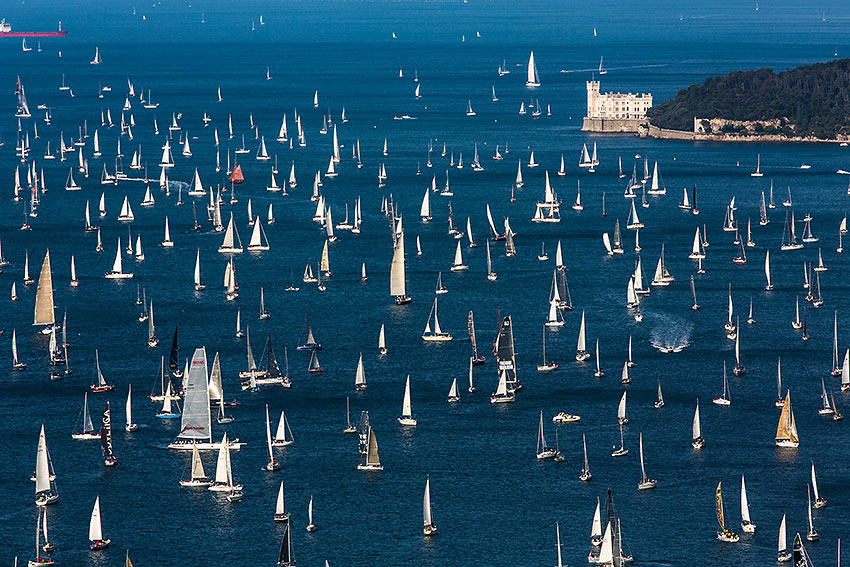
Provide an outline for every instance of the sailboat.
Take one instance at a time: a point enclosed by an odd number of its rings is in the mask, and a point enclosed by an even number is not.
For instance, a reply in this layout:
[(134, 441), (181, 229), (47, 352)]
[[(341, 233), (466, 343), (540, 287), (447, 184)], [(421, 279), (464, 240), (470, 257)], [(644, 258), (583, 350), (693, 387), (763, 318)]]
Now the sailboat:
[[(200, 450), (210, 450), (219, 449), (220, 444), (212, 442), (210, 403), (211, 397), (212, 383), (216, 389), (216, 398), (222, 399), (220, 378), (211, 377), (208, 382), (206, 350), (203, 346), (195, 350), (188, 366), (188, 371), (184, 376), (184, 406), (181, 418), (181, 430), (176, 440), (167, 446), (171, 449), (184, 450), (191, 450), (195, 445)], [(236, 439), (228, 442), (230, 449), (240, 449), (245, 444)], [(215, 375), (218, 358), (217, 354), (213, 367), (213, 375)]]
[(132, 421), (132, 384), (130, 384), (128, 388), (128, 392), (127, 399), (125, 403), (125, 430), (128, 432), (132, 432), (138, 430), (138, 425)]
[(660, 378), (658, 378), (657, 393), (657, 399), (653, 406), (657, 409), (661, 409), (664, 405), (664, 401), (660, 382)]
[(526, 86), (530, 88), (539, 87), (541, 83), (540, 82), (539, 76), (535, 60), (533, 51), (531, 50), (527, 66), (527, 75)]
[(227, 499), (232, 502), (241, 500), (243, 485), (235, 483), (233, 477), (229, 446), (227, 439), (227, 434), (225, 433), (220, 444), (217, 462), (215, 478), (214, 482), (208, 486), (208, 491), (219, 492), (228, 492)]
[(37, 452), (36, 469), (34, 477), (35, 483), (36, 505), (42, 507), (59, 502), (59, 495), (55, 481), (56, 477), (47, 447), (44, 426), (42, 423), (39, 438)]
[(701, 434), (701, 427), (699, 409), (699, 399), (697, 399), (695, 412), (692, 424), (692, 445), (694, 449), (702, 449), (705, 445), (705, 441)]
[(180, 485), (184, 487), (208, 487), (213, 483), (206, 475), (200, 455), (197, 446), (193, 446), (192, 460), (190, 478), (185, 480), (180, 480)]
[(723, 369), (723, 373), (722, 390), (721, 395), (713, 399), (713, 403), (717, 405), (726, 406), (731, 406), (731, 401), (730, 397), (726, 371), (726, 365), (724, 360)]
[[(269, 459), (268, 463), (265, 465), (264, 470), (273, 471), (280, 469), (280, 465), (274, 455), (269, 416), (268, 407), (268, 403), (265, 406), (265, 416), (266, 436)], [(282, 415), (282, 422), (285, 423), (285, 419)], [(285, 435), (286, 428), (284, 428), (284, 437)]]
[(362, 351), (359, 356), (355, 377), (355, 387), (356, 391), (364, 391), (367, 387), (363, 362)]
[[(451, 341), (454, 337), (450, 333), (442, 331), (439, 323), (437, 310), (438, 306), (436, 296), (426, 324), (426, 327), (422, 335), (422, 339), (427, 342), (442, 342)], [(431, 324), (433, 318), (433, 331)]]
[(114, 454), (112, 439), (111, 414), (109, 400), (103, 414), (100, 435), (102, 452), (106, 466), (114, 466), (118, 464), (117, 458)]
[(284, 411), (281, 411), (281, 414), (277, 429), (271, 442), (272, 446), (277, 447), (285, 447), (294, 444), (294, 438)]
[(426, 481), (423, 499), (423, 533), (427, 538), (437, 534), (437, 528), (432, 519), (431, 501), (430, 492), (430, 476), (426, 474)]
[(795, 448), (799, 446), (799, 441), (790, 398), (790, 391), (787, 391), (783, 404), (782, 409), (777, 428), (775, 439), (775, 443), (777, 447), (788, 448)]
[(317, 350), (322, 348), (321, 344), (316, 341), (314, 336), (312, 330), (310, 323), (309, 310), (307, 310), (305, 314), (306, 338), (303, 344), (297, 346), (297, 350)]
[(786, 515), (784, 513), (780, 525), (778, 537), (778, 544), (777, 561), (781, 563), (790, 561), (792, 558), (792, 552), (787, 547), (787, 538)]
[(133, 273), (125, 272), (123, 270), (121, 250), (121, 240), (120, 236), (117, 240), (117, 245), (116, 256), (111, 270), (105, 273), (105, 277), (108, 279), (129, 279), (133, 278)]
[(412, 416), (411, 401), (410, 376), (408, 375), (406, 379), (402, 411), (401, 416), (396, 419), (401, 425), (413, 427), (417, 425), (417, 420)]
[[(589, 463), (587, 453), (586, 437), (585, 433), (582, 434), (583, 444), (583, 466), (579, 476), (579, 479), (583, 482), (588, 482), (592, 479), (592, 475), (589, 467)], [(599, 511), (599, 504), (597, 501), (597, 516)]]
[(536, 455), (538, 460), (541, 460), (553, 458), (558, 454), (558, 451), (547, 444), (544, 436), (543, 415), (542, 409), (539, 414), (539, 422)]
[(543, 357), (542, 364), (537, 364), (537, 372), (548, 372), (556, 370), (559, 366), (557, 363), (549, 361), (547, 358), (546, 349), (546, 327), (545, 324), (543, 328), (542, 339), (542, 343)]
[(79, 440), (91, 440), (100, 439), (100, 434), (94, 428), (89, 411), (87, 399), (87, 391), (84, 395), (84, 404), (80, 414), (82, 427), (80, 431), (72, 433), (72, 438)]
[(384, 470), (379, 457), (377, 441), (374, 431), (368, 421), (368, 413), (364, 411), (361, 415), (361, 422), (359, 432), (359, 448), (361, 457), (361, 461), (357, 466), (357, 470), (376, 471)]
[(27, 368), (27, 363), (22, 361), (18, 358), (18, 354), (16, 334), (16, 329), (13, 329), (11, 345), (12, 350), (13, 362), (13, 369), (18, 370), (23, 370)]
[(821, 395), (822, 407), (817, 411), (821, 415), (833, 415), (835, 411), (832, 405), (831, 405), (829, 396), (827, 393), (823, 379), (822, 377), (821, 380), (822, 390)]
[[(36, 524), (36, 536), (35, 559), (27, 561), (27, 567), (48, 567), (55, 564), (53, 559), (47, 556), (43, 556), (42, 552), (48, 553), (54, 551), (54, 545), (49, 542), (47, 534), (47, 510), (39, 507)], [(43, 547), (41, 543), (41, 535), (43, 529), (45, 542)], [(17, 558), (15, 558), (15, 566), (17, 566)]]
[(756, 530), (756, 525), (751, 521), (747, 497), (744, 475), (741, 475), (741, 512), (742, 518), (741, 525), (743, 532), (753, 534)]
[[(808, 541), (814, 542), (819, 540), (819, 534), (818, 530), (814, 528), (812, 514), (811, 489), (810, 485), (807, 485), (807, 494), (808, 498), (807, 503), (807, 513), (808, 527), (806, 537)], [(795, 566), (797, 565), (795, 562)]]
[(615, 449), (611, 454), (612, 457), (619, 457), (628, 455), (629, 450), (624, 447), (624, 440), (623, 423), (619, 423), (620, 447)]
[(310, 498), (308, 505), (308, 524), (306, 527), (306, 531), (311, 533), (317, 530), (318, 526), (314, 523), (313, 516), (313, 496), (311, 493)]
[(750, 176), (753, 177), (763, 177), (763, 173), (760, 170), (760, 154), (757, 154), (757, 165), (756, 170), (751, 173)]
[(290, 517), (290, 513), (286, 512), (285, 505), (284, 486), (284, 482), (281, 481), (275, 504), (275, 510), (273, 518), (275, 522), (287, 522), (287, 527)]
[(715, 498), (716, 515), (718, 523), (720, 527), (720, 531), (716, 533), (717, 540), (734, 543), (739, 541), (740, 537), (726, 528), (725, 526), (722, 495), (721, 482), (719, 482), (716, 489)]
[(501, 372), (496, 392), (491, 395), (490, 400), (491, 404), (501, 403), (515, 402), (515, 394), (511, 391), (508, 390), (507, 381), (507, 371), (503, 369)]
[(111, 542), (111, 540), (103, 537), (102, 522), (100, 508), (100, 502), (99, 497), (97, 495), (90, 518), (89, 531), (90, 551), (98, 550), (106, 548)]
[(585, 313), (583, 309), (581, 319), (579, 332), (578, 336), (576, 353), (575, 357), (578, 362), (583, 362), (589, 359), (590, 355), (586, 350), (586, 330)]
[(107, 392), (113, 390), (116, 386), (107, 383), (101, 371), (99, 360), (99, 353), (97, 349), (95, 349), (95, 362), (94, 383), (90, 385), (90, 390), (94, 393), (98, 393)]
[(811, 464), (811, 484), (812, 490), (814, 494), (814, 503), (813, 505), (815, 509), (821, 509), (826, 507), (827, 501), (826, 499), (821, 497), (819, 493), (815, 469), (813, 461)]
[(639, 436), (639, 449), (641, 469), (641, 479), (638, 485), (638, 489), (641, 490), (654, 489), (657, 485), (657, 480), (649, 478), (646, 474), (645, 470), (642, 437), (642, 431)]

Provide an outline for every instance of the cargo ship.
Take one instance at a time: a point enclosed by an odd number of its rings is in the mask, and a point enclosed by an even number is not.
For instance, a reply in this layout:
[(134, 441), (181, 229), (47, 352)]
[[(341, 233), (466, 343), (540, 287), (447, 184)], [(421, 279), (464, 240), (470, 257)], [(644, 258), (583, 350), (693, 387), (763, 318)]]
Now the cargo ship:
[(5, 19), (0, 20), (0, 38), (6, 37), (21, 38), (32, 38), (55, 37), (65, 37), (68, 32), (61, 30), (61, 21), (59, 22), (58, 31), (12, 31), (11, 24), (7, 23)]

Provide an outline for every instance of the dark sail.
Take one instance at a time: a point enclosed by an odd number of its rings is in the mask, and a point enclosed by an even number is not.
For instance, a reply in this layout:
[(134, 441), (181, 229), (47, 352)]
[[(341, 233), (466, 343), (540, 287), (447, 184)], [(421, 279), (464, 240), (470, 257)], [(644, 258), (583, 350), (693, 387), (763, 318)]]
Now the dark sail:
[(104, 457), (112, 457), (113, 455), (112, 433), (111, 424), (111, 412), (109, 403), (107, 400), (107, 405), (102, 418), (102, 424), (100, 433), (101, 441), (102, 453)]
[(169, 359), (169, 369), (173, 370), (178, 368), (179, 363), (178, 348), (178, 328), (179, 327), (175, 326)]
[(290, 529), (291, 528), (288, 520), (284, 522), (284, 532), (277, 563), (278, 567), (290, 567), (295, 565), (292, 551)]
[(613, 556), (613, 563), (614, 567), (622, 567), (622, 561), (620, 532), (615, 512), (612, 493), (610, 487), (607, 491), (606, 508), (606, 523), (610, 523), (612, 530)]
[(272, 344), (271, 334), (269, 332), (268, 339), (268, 347), (267, 370), (267, 378), (276, 378), (281, 377), (281, 372), (277, 361), (274, 352)]
[(368, 411), (364, 410), (361, 413), (360, 422), (358, 428), (359, 451), (362, 456), (368, 453), (368, 435), (370, 427), (370, 424)]
[(498, 363), (498, 371), (500, 375), (502, 371), (506, 371), (506, 380), (508, 391), (512, 391), (517, 389), (521, 386), (517, 377), (511, 316), (508, 316), (503, 319), (496, 345), (496, 355)]
[(807, 553), (803, 545), (801, 536), (798, 532), (795, 536), (793, 544), (793, 559), (792, 563), (793, 567), (811, 567), (811, 562)]

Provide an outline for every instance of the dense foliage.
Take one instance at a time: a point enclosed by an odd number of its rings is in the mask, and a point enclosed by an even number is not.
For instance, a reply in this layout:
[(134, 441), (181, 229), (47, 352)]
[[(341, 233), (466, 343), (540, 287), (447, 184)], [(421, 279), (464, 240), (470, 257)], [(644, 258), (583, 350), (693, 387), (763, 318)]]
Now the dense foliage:
[(800, 67), (775, 74), (772, 69), (734, 72), (722, 77), (710, 77), (702, 85), (696, 84), (680, 90), (675, 98), (652, 107), (648, 113), (652, 124), (664, 128), (692, 131), (694, 118), (720, 118), (730, 120), (748, 121), (780, 119), (780, 124), (766, 128), (757, 127), (756, 132), (781, 133), (787, 136), (814, 136), (820, 138), (833, 138), (837, 134), (850, 134), (850, 59), (843, 59)]

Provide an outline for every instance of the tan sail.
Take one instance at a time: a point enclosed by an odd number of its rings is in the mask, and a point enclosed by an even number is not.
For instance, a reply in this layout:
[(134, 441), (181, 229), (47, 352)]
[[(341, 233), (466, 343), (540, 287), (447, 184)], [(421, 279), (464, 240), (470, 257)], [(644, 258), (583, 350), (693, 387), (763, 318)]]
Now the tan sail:
[(725, 530), (724, 516), (721, 486), (722, 483), (719, 482), (716, 489), (716, 510), (717, 520), (720, 526), (722, 532)]
[(790, 390), (786, 395), (783, 405), (777, 428), (775, 439), (777, 443), (784, 442), (788, 442), (796, 444), (799, 443), (796, 426), (791, 405), (790, 396)]
[(37, 293), (35, 302), (34, 319), (33, 325), (51, 325), (55, 324), (53, 293), (51, 268), (49, 250), (47, 250), (43, 263), (37, 286)]
[(378, 452), (378, 446), (374, 432), (370, 427), (368, 437), (368, 450), (366, 460), (366, 464), (369, 466), (380, 466), (380, 460)]
[(327, 239), (324, 244), (323, 250), (321, 258), (320, 270), (325, 272), (329, 272), (329, 260), (328, 243)]

